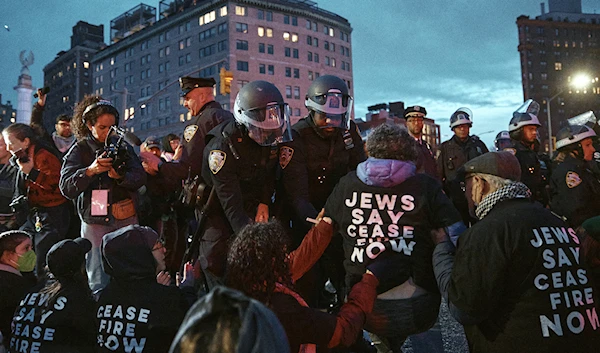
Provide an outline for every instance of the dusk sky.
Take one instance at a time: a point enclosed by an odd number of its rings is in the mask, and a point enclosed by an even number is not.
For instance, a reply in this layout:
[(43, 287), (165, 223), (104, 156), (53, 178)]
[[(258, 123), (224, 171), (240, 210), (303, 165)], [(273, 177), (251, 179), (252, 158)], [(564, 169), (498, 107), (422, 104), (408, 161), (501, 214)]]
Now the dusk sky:
[[(442, 141), (447, 140), (452, 134), (448, 127), (449, 116), (460, 106), (470, 107), (474, 114), (472, 133), (479, 134), (487, 145), (491, 144), (497, 132), (506, 129), (512, 113), (523, 101), (520, 72), (516, 18), (522, 14), (533, 17), (540, 15), (540, 0), (450, 0), (318, 0), (318, 6), (347, 18), (353, 27), (352, 39), (354, 88), (356, 117), (364, 116), (369, 105), (403, 100), (408, 105), (418, 104), (427, 107), (429, 116), (442, 126)], [(105, 26), (105, 42), (109, 41), (108, 31), (111, 20), (140, 3), (140, 0), (52, 0), (41, 2), (27, 2), (19, 0), (0, 0), (0, 92), (3, 104), (10, 99), (16, 108), (16, 93), (13, 89), (20, 73), (19, 54), (21, 50), (34, 51), (35, 63), (30, 68), (35, 87), (43, 84), (43, 67), (52, 60), (59, 51), (69, 49), (72, 27), (80, 20)], [(600, 0), (582, 0), (583, 13), (600, 13)], [(158, 0), (149, 0), (144, 3), (158, 7)], [(10, 31), (3, 29), (8, 24)]]

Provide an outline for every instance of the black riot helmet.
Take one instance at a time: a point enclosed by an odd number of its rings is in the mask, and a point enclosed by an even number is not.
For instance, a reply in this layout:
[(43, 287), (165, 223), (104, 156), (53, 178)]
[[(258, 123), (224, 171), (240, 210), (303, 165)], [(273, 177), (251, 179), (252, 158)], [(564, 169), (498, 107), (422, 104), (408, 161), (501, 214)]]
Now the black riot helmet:
[(281, 94), (277, 87), (271, 83), (264, 81), (253, 81), (243, 86), (240, 90), (236, 98), (233, 111), (236, 122), (244, 126), (247, 130), (249, 137), (262, 146), (273, 146), (279, 143), (291, 141), (291, 126), (289, 118), (289, 106), (285, 103)]
[[(353, 105), (353, 100), (349, 93), (348, 87), (344, 81), (338, 77), (330, 75), (327, 75), (316, 78), (308, 89), (305, 99), (305, 105), (308, 109), (315, 125), (321, 128), (335, 128), (348, 129), (350, 125), (350, 117)], [(317, 120), (326, 121), (320, 124)]]
[(559, 152), (563, 152), (568, 153), (571, 151), (577, 151), (577, 158), (582, 159), (584, 158), (584, 153), (581, 144), (582, 141), (587, 138), (595, 139), (596, 135), (593, 129), (585, 125), (571, 125), (562, 129), (557, 133), (556, 138), (556, 148)]
[(512, 146), (510, 135), (508, 131), (502, 131), (497, 134), (497, 135), (494, 141), (494, 144), (496, 151), (501, 151)]

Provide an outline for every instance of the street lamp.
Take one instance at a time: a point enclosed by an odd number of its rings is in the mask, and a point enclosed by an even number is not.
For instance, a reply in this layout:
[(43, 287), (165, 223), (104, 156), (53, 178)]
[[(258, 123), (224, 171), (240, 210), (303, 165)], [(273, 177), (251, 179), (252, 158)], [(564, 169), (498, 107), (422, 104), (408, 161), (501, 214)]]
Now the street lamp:
[[(547, 117), (548, 141), (548, 148), (549, 156), (551, 159), (553, 155), (552, 134), (552, 122), (551, 117), (550, 102), (553, 100), (565, 91), (565, 87), (556, 94), (550, 98), (546, 99)], [(580, 74), (571, 79), (569, 85), (579, 89), (587, 87), (587, 85), (591, 83), (591, 78), (584, 74)]]

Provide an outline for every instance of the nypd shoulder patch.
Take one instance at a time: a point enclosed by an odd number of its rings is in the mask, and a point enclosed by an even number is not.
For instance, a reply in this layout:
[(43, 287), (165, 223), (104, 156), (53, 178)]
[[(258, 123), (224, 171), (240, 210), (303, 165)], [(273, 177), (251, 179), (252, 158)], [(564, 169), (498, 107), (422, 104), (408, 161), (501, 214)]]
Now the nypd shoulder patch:
[(213, 174), (217, 174), (221, 169), (224, 166), (226, 158), (226, 153), (220, 150), (211, 150), (209, 156), (208, 161), (209, 167), (211, 171)]
[(196, 125), (188, 125), (185, 129), (183, 135), (186, 142), (190, 142), (191, 140), (194, 136), (198, 129), (198, 126)]
[(286, 146), (280, 147), (279, 163), (282, 169), (285, 169), (291, 160), (293, 156), (294, 150), (293, 148)]
[(574, 188), (580, 184), (581, 184), (582, 181), (580, 177), (576, 172), (570, 171), (566, 174), (566, 183), (569, 188)]

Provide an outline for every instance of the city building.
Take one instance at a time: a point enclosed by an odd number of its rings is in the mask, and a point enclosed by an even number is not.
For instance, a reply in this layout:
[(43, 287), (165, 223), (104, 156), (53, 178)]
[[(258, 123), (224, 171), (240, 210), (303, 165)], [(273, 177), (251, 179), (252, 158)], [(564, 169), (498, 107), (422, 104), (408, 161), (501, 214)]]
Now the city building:
[[(600, 101), (599, 65), (600, 61), (600, 15), (582, 13), (581, 0), (549, 0), (548, 12), (545, 11), (545, 4), (541, 3), (541, 15), (533, 19), (523, 15), (517, 18), (519, 42), (518, 49), (520, 56), (524, 99), (533, 99), (541, 105), (539, 117), (542, 127), (539, 132), (543, 145), (548, 152), (548, 114), (547, 103), (550, 102), (551, 132), (554, 137), (559, 129), (567, 124), (566, 119), (590, 110), (597, 111)], [(571, 85), (575, 77), (581, 74), (587, 75), (591, 81), (587, 88), (576, 88)], [(519, 102), (515, 102), (516, 108)]]
[(46, 101), (44, 116), (44, 125), (48, 131), (53, 131), (56, 117), (62, 114), (72, 115), (74, 105), (86, 95), (92, 93), (91, 59), (94, 53), (105, 46), (104, 41), (104, 25), (93, 25), (80, 20), (73, 28), (73, 33), (71, 37), (71, 48), (67, 51), (60, 51), (54, 60), (44, 67), (44, 85), (50, 88)]
[[(213, 77), (217, 82), (215, 99), (227, 109), (231, 109), (239, 89), (250, 81), (265, 80), (273, 83), (279, 88), (290, 107), (293, 123), (305, 115), (304, 101), (307, 89), (315, 78), (325, 74), (336, 75), (345, 80), (353, 92), (351, 35), (352, 29), (347, 19), (319, 8), (315, 2), (303, 0), (240, 0), (236, 1), (212, 0), (178, 1), (160, 1), (158, 9), (144, 4), (135, 7), (111, 22), (111, 44), (96, 54), (92, 60), (94, 92), (112, 101), (123, 112), (121, 124), (142, 138), (151, 135), (161, 136), (171, 132), (181, 134), (184, 123), (192, 118), (183, 106), (178, 81), (179, 76)], [(154, 20), (156, 12), (159, 18)]]
[[(363, 140), (366, 139), (370, 130), (384, 123), (391, 124), (398, 124), (406, 127), (406, 121), (403, 116), (405, 108), (404, 102), (401, 101), (397, 102), (390, 102), (389, 104), (383, 103), (370, 106), (364, 120), (357, 118), (355, 121), (361, 133)], [(423, 126), (422, 135), (423, 139), (429, 143), (433, 150), (435, 152), (441, 143), (440, 126), (434, 122), (436, 121), (428, 117), (423, 118)]]
[(10, 100), (5, 103), (2, 102), (2, 96), (0, 93), (0, 131), (12, 123), (16, 122), (16, 114), (17, 112), (15, 108), (14, 109)]

